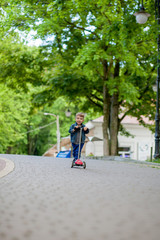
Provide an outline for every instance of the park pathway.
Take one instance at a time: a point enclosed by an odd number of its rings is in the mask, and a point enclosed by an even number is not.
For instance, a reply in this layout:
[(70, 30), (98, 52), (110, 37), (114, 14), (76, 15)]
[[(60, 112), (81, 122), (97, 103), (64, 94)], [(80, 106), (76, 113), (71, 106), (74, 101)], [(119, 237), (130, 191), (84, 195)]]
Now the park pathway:
[(160, 169), (139, 164), (115, 161), (93, 160), (87, 160), (87, 168), (71, 168), (71, 159), (61, 159), (49, 157), (44, 157), (12, 155), (6, 155), (0, 154), (0, 158), (11, 160), (14, 164), (14, 169), (7, 175), (0, 178), (0, 240), (160, 240)]

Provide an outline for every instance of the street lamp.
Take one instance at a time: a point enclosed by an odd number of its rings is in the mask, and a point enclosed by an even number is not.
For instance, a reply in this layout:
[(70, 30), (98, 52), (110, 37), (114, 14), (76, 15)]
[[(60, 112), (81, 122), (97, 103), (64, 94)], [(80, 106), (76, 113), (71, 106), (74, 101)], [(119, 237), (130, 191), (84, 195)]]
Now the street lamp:
[(57, 151), (60, 152), (60, 134), (59, 121), (59, 115), (57, 115), (50, 113), (44, 113), (44, 115), (50, 115), (56, 117), (57, 133)]
[(140, 11), (135, 13), (134, 12), (134, 16), (136, 16), (136, 19), (137, 23), (142, 24), (146, 23), (146, 20), (147, 22), (149, 15), (150, 17), (150, 14), (145, 12), (145, 9), (143, 5), (143, 0), (142, 1), (142, 6), (140, 7)]
[(69, 108), (66, 112), (65, 110), (65, 113), (66, 117), (70, 117), (72, 113)]
[[(160, 48), (160, 34), (159, 30), (160, 22), (160, 0), (155, 0), (155, 17), (157, 20), (158, 29), (157, 42), (157, 48), (158, 52), (157, 61), (157, 75), (156, 86), (157, 90), (156, 101), (156, 107), (155, 124), (155, 151), (154, 158), (160, 158), (160, 135), (159, 122), (160, 124), (159, 108), (160, 104), (159, 103), (160, 97), (159, 99), (160, 87), (160, 56), (159, 52)], [(139, 24), (141, 24), (145, 23), (150, 15), (143, 10), (145, 10), (143, 6), (143, 0), (142, 1), (142, 6), (139, 12), (135, 13), (136, 19)]]

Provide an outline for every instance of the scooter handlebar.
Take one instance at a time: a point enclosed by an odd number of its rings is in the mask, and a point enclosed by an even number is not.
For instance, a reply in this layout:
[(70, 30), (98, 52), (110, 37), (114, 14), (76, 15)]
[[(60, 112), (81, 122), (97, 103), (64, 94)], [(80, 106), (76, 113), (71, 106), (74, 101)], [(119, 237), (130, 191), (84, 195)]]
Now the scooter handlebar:
[(75, 131), (79, 131), (81, 128), (83, 131), (84, 127), (77, 127), (79, 128), (75, 127), (74, 128)]

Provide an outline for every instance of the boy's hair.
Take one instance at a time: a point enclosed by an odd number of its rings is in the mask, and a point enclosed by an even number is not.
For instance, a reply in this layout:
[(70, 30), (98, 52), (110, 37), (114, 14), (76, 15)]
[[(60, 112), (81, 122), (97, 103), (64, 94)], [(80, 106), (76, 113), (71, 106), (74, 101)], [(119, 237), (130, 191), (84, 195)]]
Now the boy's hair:
[(81, 112), (78, 112), (76, 115), (76, 117), (79, 116), (84, 118), (85, 114)]

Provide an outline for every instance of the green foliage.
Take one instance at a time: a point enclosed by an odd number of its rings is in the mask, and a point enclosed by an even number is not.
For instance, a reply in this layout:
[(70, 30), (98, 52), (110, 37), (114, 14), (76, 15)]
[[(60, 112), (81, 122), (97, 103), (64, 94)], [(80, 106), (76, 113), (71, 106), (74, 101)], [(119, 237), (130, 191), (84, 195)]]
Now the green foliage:
[(6, 83), (8, 87), (15, 89), (20, 88), (25, 90), (26, 91), (28, 90), (27, 83), (31, 83), (36, 86), (42, 83), (42, 79), (43, 69), (45, 65), (45, 63), (44, 56), (40, 53), (40, 49), (33, 47), (24, 46), (23, 44), (19, 44), (12, 42), (12, 39), (9, 40), (5, 42), (0, 42), (0, 82), (4, 82)]
[(1, 153), (5, 153), (8, 147), (10, 147), (14, 146), (15, 142), (22, 141), (23, 141), (23, 137), (21, 133), (25, 131), (25, 125), (27, 122), (27, 116), (29, 111), (29, 107), (27, 103), (28, 101), (28, 97), (16, 92), (13, 90), (7, 88), (4, 84), (0, 84), (0, 90), (1, 88), (0, 95), (0, 113), (1, 111), (0, 118), (0, 149)]
[[(50, 54), (52, 58), (55, 65), (52, 69), (50, 68), (47, 76), (45, 75), (47, 85), (42, 95), (46, 100), (48, 93), (48, 102), (56, 99), (51, 97), (52, 89), (56, 95), (75, 96), (75, 88), (77, 95), (87, 95), (88, 99), (91, 103), (91, 97), (96, 106), (99, 97), (99, 91), (101, 95), (104, 76), (103, 62), (107, 60), (110, 70), (107, 77), (107, 84), (111, 95), (117, 90), (119, 94), (119, 102), (125, 100), (128, 104), (133, 103), (137, 104), (139, 101), (141, 87), (139, 83), (143, 81), (143, 86), (145, 86), (147, 79), (152, 77), (151, 74), (152, 68), (150, 64), (153, 63), (153, 52), (155, 52), (155, 42), (152, 41), (155, 31), (155, 27), (153, 23), (153, 16), (149, 18), (149, 28), (144, 32), (144, 27), (137, 24), (132, 12), (139, 8), (139, 1), (108, 1), (104, 0), (98, 1), (82, 1), (78, 0), (74, 1), (70, 0), (66, 1), (50, 1), (44, 2), (38, 1), (26, 1), (19, 2), (19, 9), (15, 9), (15, 13), (11, 13), (9, 5), (5, 9), (8, 15), (8, 24), (10, 23), (12, 27), (19, 27), (20, 30), (29, 31), (31, 28), (37, 31), (37, 37), (44, 39), (47, 47), (50, 46), (50, 50), (54, 52), (54, 55)], [(118, 59), (121, 65), (121, 72), (119, 77), (116, 81), (114, 74), (115, 63)], [(152, 1), (148, 1), (146, 7), (152, 14), (154, 10)], [(16, 5), (15, 1), (10, 1), (11, 5)], [(57, 60), (61, 65), (55, 64)], [(52, 37), (52, 41), (46, 40)], [(135, 82), (136, 78), (140, 80)], [(12, 17), (14, 20), (11, 24)], [(31, 26), (28, 28), (28, 23)]]

